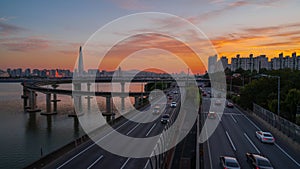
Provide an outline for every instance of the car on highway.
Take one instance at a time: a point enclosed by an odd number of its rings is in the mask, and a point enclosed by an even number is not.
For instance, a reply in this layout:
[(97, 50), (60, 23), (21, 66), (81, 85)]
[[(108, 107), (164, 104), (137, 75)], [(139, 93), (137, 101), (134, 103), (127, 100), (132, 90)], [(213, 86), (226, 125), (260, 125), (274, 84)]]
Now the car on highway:
[(155, 115), (158, 115), (160, 112), (160, 106), (157, 105), (153, 108), (153, 112), (151, 112)]
[(215, 112), (211, 111), (209, 111), (207, 117), (210, 119), (215, 119), (217, 115), (216, 114)]
[(172, 92), (174, 93), (172, 94), (178, 94), (178, 91), (176, 90)]
[(163, 114), (161, 118), (161, 123), (165, 124), (169, 122), (170, 116), (169, 114)]
[(275, 140), (275, 138), (273, 136), (270, 132), (256, 131), (256, 136), (261, 142), (265, 143), (269, 143), (274, 144)]
[(172, 102), (170, 105), (171, 108), (175, 108), (176, 106), (176, 102)]
[(223, 169), (240, 169), (240, 166), (236, 158), (227, 156), (220, 156), (220, 164)]
[(229, 108), (233, 108), (234, 107), (233, 103), (229, 102), (228, 101), (226, 106)]
[(273, 169), (273, 168), (269, 160), (265, 157), (261, 155), (252, 153), (246, 153), (246, 155), (247, 161), (250, 166), (251, 167), (255, 169)]
[(215, 101), (215, 105), (221, 105), (222, 104), (221, 101), (222, 100), (216, 99)]
[(169, 100), (172, 100), (173, 98), (170, 94), (168, 97)]
[(204, 91), (202, 95), (203, 96), (207, 96), (207, 95)]

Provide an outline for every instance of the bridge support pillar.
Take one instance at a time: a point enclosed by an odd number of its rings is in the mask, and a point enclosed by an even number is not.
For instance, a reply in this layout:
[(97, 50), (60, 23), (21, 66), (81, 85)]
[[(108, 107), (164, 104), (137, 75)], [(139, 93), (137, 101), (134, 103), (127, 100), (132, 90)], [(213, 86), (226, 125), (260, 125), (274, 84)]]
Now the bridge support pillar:
[(49, 113), (51, 112), (51, 93), (47, 93), (46, 96), (46, 112)]
[(25, 87), (23, 87), (23, 95), (21, 97), (23, 100), (23, 107), (24, 111), (29, 108), (28, 105), (28, 101), (29, 93), (30, 93), (28, 89)]
[(37, 94), (33, 91), (30, 91), (30, 97), (29, 101), (30, 109), (32, 110), (36, 108), (36, 98)]
[(29, 99), (29, 109), (27, 109), (27, 112), (38, 112), (42, 110), (38, 109), (37, 108), (36, 101), (37, 97), (36, 99), (37, 95), (36, 92), (31, 90), (30, 92)]
[[(62, 101), (57, 99), (57, 95), (55, 94), (53, 94), (53, 100), (51, 100), (53, 103), (53, 113), (57, 113), (57, 102), (58, 102)], [(52, 85), (53, 89), (55, 89), (60, 86), (58, 84), (54, 84)]]
[(123, 95), (125, 91), (125, 82), (121, 82), (121, 94), (122, 92), (121, 100), (121, 108), (122, 114), (125, 110), (125, 97)]
[[(80, 112), (77, 112), (77, 113), (81, 112), (79, 113), (82, 113), (82, 97), (77, 95), (78, 96), (74, 96), (74, 103), (75, 105), (73, 106), (76, 106), (76, 110)], [(81, 91), (81, 83), (76, 83), (72, 84), (74, 85), (74, 90), (77, 91)]]
[[(87, 108), (89, 112), (91, 108), (91, 100), (93, 97), (92, 96), (89, 96), (85, 97), (87, 100)], [(90, 84), (88, 81), (87, 86), (87, 91), (90, 91), (91, 82)]]
[(106, 96), (106, 112), (101, 114), (106, 117), (106, 121), (107, 123), (111, 122), (113, 118), (112, 118), (114, 115), (112, 111), (112, 97), (110, 96)]
[(136, 96), (134, 98), (134, 107), (137, 108), (139, 107), (139, 98), (140, 97)]
[(111, 102), (112, 98), (109, 96), (107, 96), (106, 99), (106, 114), (111, 114), (112, 113)]

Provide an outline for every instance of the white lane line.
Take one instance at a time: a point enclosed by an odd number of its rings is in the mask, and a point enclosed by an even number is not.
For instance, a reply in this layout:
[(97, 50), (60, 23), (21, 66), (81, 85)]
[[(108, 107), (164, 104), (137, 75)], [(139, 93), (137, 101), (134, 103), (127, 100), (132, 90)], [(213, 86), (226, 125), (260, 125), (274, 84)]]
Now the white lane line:
[(235, 123), (237, 123), (237, 120), (232, 116), (234, 115), (230, 115)]
[[(111, 131), (107, 134), (92, 144), (77, 154), (68, 160), (58, 167), (56, 168), (59, 169), (70, 162), (71, 161), (86, 151), (95, 145), (99, 142), (101, 141), (109, 135), (117, 130), (129, 122), (129, 120), (127, 121), (118, 127), (114, 130)], [(140, 115), (140, 113), (139, 113), (134, 116), (132, 117), (134, 118), (138, 115)]]
[(98, 159), (91, 164), (87, 169), (89, 169), (93, 167), (97, 162), (103, 158), (103, 155), (101, 155)]
[(139, 123), (134, 127), (130, 130), (130, 131), (125, 134), (128, 135), (140, 125), (140, 123)]
[(217, 116), (220, 122), (221, 122), (221, 117), (216, 113)]
[[(298, 166), (300, 167), (300, 164), (293, 158), (285, 151), (277, 144), (275, 142), (275, 146), (279, 149), (290, 159)], [(245, 115), (238, 109), (237, 109), (239, 112), (243, 114), (246, 119), (248, 119), (249, 122), (257, 129), (261, 131), (263, 131), (256, 125), (254, 124), (256, 123), (254, 123)]]
[(285, 151), (277, 144), (275, 142), (275, 146), (278, 148), (290, 159), (299, 167), (300, 167), (300, 164), (293, 158)]
[(158, 123), (155, 123), (150, 129), (147, 133), (146, 136), (148, 136), (156, 125)]
[(236, 150), (236, 148), (233, 143), (227, 131), (226, 130), (226, 135), (231, 144), (232, 147), (235, 152)]
[(210, 169), (212, 169), (212, 161), (210, 149), (210, 146), (208, 136), (207, 129), (205, 126), (206, 135), (208, 150), (209, 159), (210, 165)]
[(245, 117), (257, 130), (262, 131), (254, 122), (247, 117), (244, 113), (239, 110), (240, 109), (234, 108)]
[(255, 149), (260, 155), (260, 151), (258, 149), (251, 140), (245, 132), (244, 135), (250, 143)]
[(257, 130), (262, 131), (256, 124), (245, 115), (243, 116), (254, 126)]
[(144, 169), (146, 169), (149, 164), (150, 160), (148, 159), (144, 167)]
[(131, 158), (128, 158), (121, 167), (120, 169), (123, 169)]

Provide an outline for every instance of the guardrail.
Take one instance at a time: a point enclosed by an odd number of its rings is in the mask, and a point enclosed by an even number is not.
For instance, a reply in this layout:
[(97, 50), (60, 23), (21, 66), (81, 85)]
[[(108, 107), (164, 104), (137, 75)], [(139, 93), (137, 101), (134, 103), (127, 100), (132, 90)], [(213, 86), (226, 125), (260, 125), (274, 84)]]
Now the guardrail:
[(300, 126), (297, 125), (283, 118), (268, 110), (267, 110), (260, 106), (254, 103), (253, 104), (253, 112), (258, 116), (264, 120), (268, 123), (275, 128), (276, 128), (281, 131), (287, 136), (291, 138), (298, 143), (300, 143)]

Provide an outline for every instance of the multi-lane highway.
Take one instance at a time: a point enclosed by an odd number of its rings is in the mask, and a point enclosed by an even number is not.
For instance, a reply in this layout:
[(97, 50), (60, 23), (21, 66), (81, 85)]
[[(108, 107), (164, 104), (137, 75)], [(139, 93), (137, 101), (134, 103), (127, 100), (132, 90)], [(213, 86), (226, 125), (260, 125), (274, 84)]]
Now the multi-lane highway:
[[(225, 106), (224, 114), (217, 112), (217, 118), (207, 119), (207, 122), (212, 124), (220, 121), (216, 129), (206, 142), (204, 142), (204, 148), (203, 152), (204, 164), (204, 169), (211, 169), (220, 168), (219, 156), (229, 156), (236, 157), (242, 168), (246, 169), (250, 168), (245, 155), (247, 152), (261, 154), (267, 157), (275, 168), (280, 169), (296, 169), (300, 168), (299, 159), (300, 153), (285, 141), (274, 133), (276, 141), (274, 145), (261, 143), (255, 136), (255, 131), (261, 130), (266, 131), (266, 128), (254, 119), (235, 108), (229, 108)], [(122, 169), (130, 169), (134, 168), (141, 169), (146, 169), (150, 168), (150, 158), (136, 158), (124, 157), (107, 151), (95, 144), (104, 140), (113, 133), (101, 128), (101, 131), (96, 142), (90, 141), (59, 158), (45, 167), (47, 168), (99, 168)], [(119, 133), (136, 138), (143, 138), (158, 135), (164, 130), (165, 125), (160, 122), (162, 114), (170, 114), (172, 123), (175, 119), (178, 113), (179, 107), (173, 108), (167, 107), (158, 115), (153, 114), (151, 109), (138, 113), (133, 113), (130, 118), (132, 121), (121, 119), (118, 123), (113, 126)], [(123, 140), (119, 140), (116, 146), (125, 148), (123, 150), (142, 151), (148, 149), (154, 149), (154, 144), (147, 147), (137, 145), (133, 147)], [(200, 114), (205, 121), (210, 107), (211, 98), (207, 97), (203, 97), (202, 104), (202, 108)], [(172, 94), (173, 100), (180, 104), (180, 94)], [(157, 116), (154, 121), (146, 123), (137, 123), (150, 120), (148, 118)], [(213, 102), (213, 106), (223, 106), (217, 105)], [(152, 104), (161, 102), (158, 100)]]
[[(273, 134), (276, 140), (274, 145), (261, 143), (255, 136), (255, 131), (261, 130), (266, 131), (266, 128), (259, 123), (236, 108), (227, 108), (226, 106), (223, 115), (221, 113), (217, 113), (217, 117), (214, 119), (206, 119), (211, 122), (221, 120), (219, 124), (216, 129), (212, 135), (204, 144), (204, 163), (205, 169), (213, 169), (220, 168), (220, 164), (219, 157), (225, 155), (229, 156), (236, 157), (241, 166), (241, 168), (246, 169), (250, 168), (249, 164), (247, 163), (245, 154), (248, 152), (261, 154), (269, 159), (274, 168), (279, 169), (300, 169), (300, 152), (296, 150), (284, 140), (276, 136), (275, 132)], [(207, 97), (203, 97), (202, 112), (201, 111), (202, 117), (206, 118), (210, 107), (211, 98)]]
[[(129, 169), (138, 168), (136, 169), (150, 168), (149, 158), (133, 158), (120, 156), (107, 151), (96, 144), (102, 141), (107, 141), (108, 136), (113, 134), (113, 132), (106, 131), (105, 128), (102, 128), (96, 142), (90, 141), (59, 158), (50, 164), (45, 167), (48, 168), (98, 168), (121, 169)], [(160, 120), (163, 114), (170, 114), (170, 124), (176, 117), (178, 112), (179, 106), (172, 108), (167, 104), (165, 110), (161, 105), (161, 113), (157, 115), (152, 113), (153, 110), (147, 108), (143, 111), (139, 113), (133, 113), (130, 118), (132, 120), (122, 119), (112, 127), (120, 133), (129, 136), (133, 138), (144, 138), (152, 136), (159, 135), (164, 129), (166, 124), (162, 124)], [(132, 147), (129, 143), (123, 140), (109, 140), (117, 144), (114, 145), (122, 148), (127, 151), (143, 151), (144, 148), (146, 151), (150, 149), (154, 149), (155, 145), (143, 146), (136, 145)], [(173, 94), (172, 90), (169, 93), (173, 96), (172, 100), (180, 104), (180, 94)], [(157, 118), (154, 121), (146, 123), (142, 123), (150, 120), (146, 118), (153, 118), (153, 117)], [(159, 104), (162, 100), (157, 100), (152, 103), (155, 104)], [(142, 122), (138, 123), (137, 121)], [(179, 89), (172, 89), (175, 90)]]

